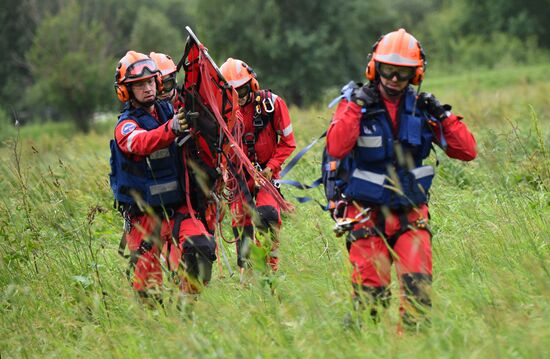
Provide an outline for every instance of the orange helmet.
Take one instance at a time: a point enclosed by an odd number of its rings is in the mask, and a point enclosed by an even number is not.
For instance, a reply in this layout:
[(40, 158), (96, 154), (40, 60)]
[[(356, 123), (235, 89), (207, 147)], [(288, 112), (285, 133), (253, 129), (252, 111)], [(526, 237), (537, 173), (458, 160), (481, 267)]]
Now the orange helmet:
[(175, 64), (170, 56), (162, 53), (158, 53), (152, 52), (149, 55), (150, 58), (154, 60), (157, 65), (157, 66), (160, 71), (162, 77), (169, 75), (176, 72), (177, 68)]
[(416, 73), (410, 81), (413, 85), (419, 84), (423, 79), (425, 68), (425, 56), (420, 43), (410, 34), (400, 27), (400, 29), (382, 36), (373, 46), (366, 69), (366, 76), (369, 81), (375, 80), (376, 76), (376, 63), (383, 63), (399, 66), (416, 67)]
[(250, 81), (250, 86), (252, 91), (256, 92), (260, 90), (259, 84), (256, 78), (256, 74), (251, 67), (241, 60), (230, 58), (228, 58), (220, 68), (220, 70), (226, 81), (235, 89), (245, 84)]
[(162, 89), (162, 83), (159, 69), (154, 61), (147, 55), (133, 51), (128, 51), (124, 57), (118, 63), (115, 73), (115, 88), (119, 101), (124, 102), (130, 100), (130, 93), (127, 84), (147, 79), (154, 77), (157, 85), (157, 90)]

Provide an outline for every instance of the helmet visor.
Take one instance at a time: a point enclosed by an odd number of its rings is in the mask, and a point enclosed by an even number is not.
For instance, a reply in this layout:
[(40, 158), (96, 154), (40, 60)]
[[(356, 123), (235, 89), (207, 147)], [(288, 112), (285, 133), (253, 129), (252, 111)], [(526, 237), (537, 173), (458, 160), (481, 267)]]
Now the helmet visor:
[(416, 67), (404, 66), (399, 66), (390, 64), (382, 63), (377, 63), (378, 73), (383, 77), (391, 80), (396, 76), (399, 81), (411, 80), (414, 76), (416, 72)]
[(138, 80), (146, 77), (150, 77), (157, 73), (158, 69), (155, 63), (152, 59), (145, 59), (138, 61), (129, 66), (126, 72), (126, 80)]

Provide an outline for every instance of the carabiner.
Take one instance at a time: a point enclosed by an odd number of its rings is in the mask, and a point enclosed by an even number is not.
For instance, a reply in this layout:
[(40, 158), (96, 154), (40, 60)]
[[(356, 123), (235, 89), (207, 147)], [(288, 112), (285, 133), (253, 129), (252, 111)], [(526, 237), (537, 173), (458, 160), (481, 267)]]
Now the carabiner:
[(363, 217), (362, 219), (358, 221), (358, 224), (362, 224), (365, 223), (370, 220), (371, 216), (370, 212), (372, 208), (368, 207), (364, 209), (355, 216), (355, 219), (360, 219), (358, 218)]
[[(341, 206), (347, 206), (347, 201), (341, 200), (337, 202), (336, 202), (332, 213), (334, 221), (337, 222), (338, 222), (338, 218), (336, 217), (339, 212)], [(346, 209), (343, 214), (344, 218), (346, 216), (347, 210), (348, 209)]]
[(267, 97), (262, 100), (262, 104), (265, 112), (268, 113), (272, 113), (274, 110), (274, 106), (273, 102), (270, 97)]

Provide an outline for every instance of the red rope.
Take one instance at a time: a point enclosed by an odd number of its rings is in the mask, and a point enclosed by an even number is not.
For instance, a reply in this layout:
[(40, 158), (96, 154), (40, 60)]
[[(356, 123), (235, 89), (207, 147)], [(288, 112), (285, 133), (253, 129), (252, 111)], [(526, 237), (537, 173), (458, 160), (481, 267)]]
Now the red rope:
[[(219, 102), (215, 95), (215, 89), (213, 87), (213, 81), (216, 81), (211, 74), (208, 67), (209, 63), (205, 56), (199, 56), (199, 66), (201, 77), (201, 85), (204, 86), (204, 93), (201, 93), (207, 103), (211, 104), (210, 107), (220, 127), (223, 131), (228, 140), (228, 144), (224, 146), (224, 150), (231, 149), (228, 153), (233, 153), (235, 157), (232, 157), (233, 163), (236, 163), (239, 169), (242, 167), (253, 178), (255, 178), (259, 185), (265, 189), (277, 202), (283, 211), (289, 211), (293, 209), (292, 205), (284, 199), (270, 181), (268, 180), (256, 169), (242, 149), (240, 145), (235, 139), (220, 111), (218, 106)], [(236, 123), (236, 115), (237, 103), (235, 90), (231, 94), (233, 108), (228, 122), (235, 128)], [(201, 54), (205, 52), (205, 47), (202, 45), (198, 47)]]

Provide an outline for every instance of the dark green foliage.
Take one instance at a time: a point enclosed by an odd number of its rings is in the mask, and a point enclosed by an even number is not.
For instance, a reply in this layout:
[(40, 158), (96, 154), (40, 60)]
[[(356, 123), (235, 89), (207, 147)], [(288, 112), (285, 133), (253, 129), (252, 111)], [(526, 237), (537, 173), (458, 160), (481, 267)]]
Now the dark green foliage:
[(0, 77), (1, 81), (0, 94), (0, 106), (7, 107), (16, 100), (20, 93), (20, 89), (29, 82), (29, 70), (24, 61), (24, 55), (26, 51), (30, 46), (32, 42), (35, 23), (31, 19), (27, 2), (23, 2), (19, 0), (5, 0), (0, 3), (0, 65)]
[(109, 93), (112, 85), (111, 75), (114, 61), (109, 55), (106, 47), (108, 36), (101, 23), (93, 19), (86, 19), (85, 12), (76, 2), (66, 7), (57, 15), (49, 17), (40, 24), (27, 58), (35, 83), (31, 88), (26, 99), (31, 107), (40, 111), (52, 106), (62, 117), (74, 121), (79, 129), (88, 132), (90, 120), (94, 112), (109, 103), (111, 97)]
[(222, 63), (228, 57), (240, 58), (250, 64), (258, 74), (260, 84), (282, 94), (292, 102), (299, 105), (309, 104), (319, 99), (323, 89), (342, 83), (351, 75), (359, 73), (370, 47), (365, 45), (375, 41), (378, 36), (377, 30), (360, 16), (350, 15), (365, 12), (371, 9), (378, 14), (375, 26), (390, 24), (388, 10), (372, 1), (359, 1), (343, 2), (329, 1), (323, 2), (313, 1), (248, 1), (244, 7), (242, 3), (230, 3), (220, 0), (198, 1), (196, 14), (201, 14), (196, 18), (198, 34), (212, 50), (212, 54)]
[(155, 10), (143, 11), (138, 12), (130, 38), (128, 48), (140, 52), (148, 54), (152, 51), (169, 54), (175, 58), (179, 53), (183, 51), (184, 43), (184, 39), (178, 30), (170, 25), (169, 19), (161, 12)]
[[(480, 2), (473, 0), (442, 1), (430, 0), (362, 0), (336, 1), (247, 0), (239, 2), (216, 0), (159, 0), (153, 4), (144, 0), (97, 0), (84, 2), (72, 0), (5, 0), (0, 3), (0, 104), (8, 114), (13, 107), (20, 112), (24, 121), (72, 119), (85, 131), (93, 114), (103, 109), (116, 110), (118, 106), (111, 86), (115, 63), (129, 50), (166, 52), (178, 61), (186, 38), (185, 25), (191, 25), (219, 65), (228, 57), (240, 58), (248, 62), (258, 73), (260, 84), (280, 94), (291, 104), (310, 105), (325, 99), (328, 90), (332, 93), (350, 80), (364, 81), (364, 69), (373, 43), (383, 34), (401, 27), (413, 33), (422, 43), (428, 58), (428, 74), (439, 71), (458, 73), (467, 69), (501, 67), (521, 63), (542, 63), (547, 60), (550, 47), (549, 5), (541, 0), (496, 0)], [(67, 70), (78, 71), (69, 77), (59, 70), (68, 66)], [(83, 80), (78, 83), (73, 79), (77, 74)], [(79, 61), (87, 61), (86, 71)]]

